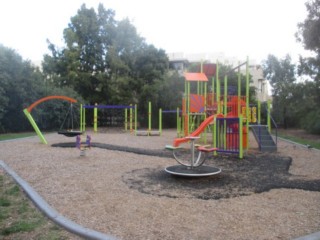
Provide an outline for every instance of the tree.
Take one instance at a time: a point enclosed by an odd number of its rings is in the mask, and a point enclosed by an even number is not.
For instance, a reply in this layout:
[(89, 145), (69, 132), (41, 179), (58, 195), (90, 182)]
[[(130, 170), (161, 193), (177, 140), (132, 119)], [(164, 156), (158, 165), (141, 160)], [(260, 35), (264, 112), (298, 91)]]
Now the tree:
[[(298, 72), (300, 76), (306, 75), (311, 82), (306, 82), (306, 89), (308, 89), (308, 93), (313, 95), (308, 97), (308, 106), (313, 106), (313, 109), (304, 116), (305, 121), (304, 122), (303, 127), (310, 132), (316, 133), (320, 133), (319, 119), (320, 113), (320, 108), (319, 104), (320, 100), (320, 0), (312, 0), (305, 3), (308, 13), (307, 18), (302, 22), (298, 24), (298, 30), (296, 34), (297, 40), (302, 43), (304, 48), (314, 53), (313, 57), (304, 58), (300, 56), (300, 62)], [(312, 120), (316, 117), (318, 117), (317, 121)]]
[(298, 41), (302, 43), (305, 49), (313, 51), (319, 55), (320, 53), (320, 43), (319, 39), (320, 35), (320, 0), (311, 0), (305, 3), (308, 13), (308, 15), (304, 22), (298, 23), (298, 32), (296, 33), (296, 37)]
[[(0, 127), (0, 132), (14, 132), (29, 131), (33, 129), (23, 113), (23, 109), (27, 107), (40, 98), (50, 95), (64, 95), (76, 98), (81, 101), (81, 99), (71, 88), (56, 88), (52, 85), (51, 81), (45, 78), (37, 67), (33, 66), (30, 61), (23, 60), (21, 56), (11, 49), (0, 45)], [(47, 104), (43, 104), (33, 111), (33, 116), (41, 129), (46, 128), (47, 130), (59, 127), (62, 121), (61, 110), (65, 107), (65, 103), (56, 102)]]
[(21, 56), (17, 54), (14, 50), (0, 45), (0, 93), (1, 91), (0, 100), (0, 131), (5, 132), (18, 131), (25, 130), (27, 127), (24, 120), (25, 118), (22, 111), (28, 101), (39, 95), (39, 92), (43, 85), (41, 81), (41, 75), (40, 70), (32, 66), (30, 61), (24, 61)]
[(269, 55), (267, 59), (263, 63), (263, 70), (265, 78), (267, 79), (272, 87), (273, 105), (273, 113), (276, 120), (282, 124), (285, 129), (290, 125), (293, 126), (299, 123), (292, 122), (292, 111), (294, 107), (291, 105), (293, 97), (294, 86), (296, 79), (295, 72), (297, 67), (291, 62), (291, 58), (288, 54), (285, 58), (279, 60), (273, 55)]
[(49, 79), (54, 82), (56, 86), (69, 86), (74, 88), (88, 103), (113, 104), (138, 104), (140, 113), (144, 115), (147, 111), (147, 101), (158, 102), (159, 95), (157, 88), (163, 83), (165, 74), (168, 69), (168, 59), (164, 51), (146, 43), (144, 39), (137, 34), (136, 28), (132, 25), (128, 19), (117, 21), (114, 18), (115, 14), (113, 10), (106, 10), (100, 3), (96, 13), (93, 8), (89, 9), (83, 4), (64, 31), (64, 37), (66, 45), (63, 49), (59, 49), (52, 43), (48, 42), (48, 46), (51, 51), (51, 55), (45, 55), (43, 66), (44, 72)]

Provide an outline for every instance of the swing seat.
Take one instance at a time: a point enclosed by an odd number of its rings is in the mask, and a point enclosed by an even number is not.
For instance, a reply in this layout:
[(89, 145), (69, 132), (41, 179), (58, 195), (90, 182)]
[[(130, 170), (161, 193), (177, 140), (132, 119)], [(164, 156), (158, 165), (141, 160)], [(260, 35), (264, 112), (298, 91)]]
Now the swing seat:
[(73, 137), (76, 136), (81, 135), (84, 133), (80, 131), (66, 130), (60, 130), (62, 131), (58, 131), (58, 135), (59, 134), (69, 137)]
[[(65, 135), (63, 136), (69, 137), (73, 137), (78, 136), (83, 134), (83, 132), (81, 131), (73, 130), (74, 128), (74, 123), (73, 125), (74, 119), (73, 121), (74, 117), (73, 104), (71, 103), (69, 110), (66, 115), (58, 132), (58, 134)], [(67, 119), (68, 119), (67, 123), (69, 123), (68, 126), (67, 126), (63, 128), (63, 127), (65, 124)]]

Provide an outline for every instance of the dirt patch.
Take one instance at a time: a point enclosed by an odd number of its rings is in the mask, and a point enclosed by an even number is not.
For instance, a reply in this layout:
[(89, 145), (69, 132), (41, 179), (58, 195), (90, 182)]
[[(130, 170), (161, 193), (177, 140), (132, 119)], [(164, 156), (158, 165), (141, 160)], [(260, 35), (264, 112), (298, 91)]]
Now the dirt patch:
[[(215, 157), (207, 157), (206, 164), (210, 166), (214, 166), (222, 169), (222, 172), (218, 175), (206, 177), (196, 178), (173, 176), (165, 172), (163, 168), (148, 168), (138, 169), (125, 173), (122, 177), (123, 181), (132, 189), (137, 190), (142, 193), (173, 198), (195, 198), (207, 200), (212, 199), (230, 198), (249, 195), (268, 191), (272, 189), (286, 188), (291, 189), (298, 189), (312, 191), (320, 191), (320, 180), (306, 180), (301, 177), (293, 175), (288, 172), (292, 162), (292, 158), (270, 153), (256, 153), (247, 155), (243, 160), (231, 155)], [(92, 143), (92, 147), (121, 151), (150, 156), (165, 157), (169, 157), (173, 154), (169, 151), (137, 148), (98, 143)], [(55, 147), (74, 147), (74, 143), (60, 143), (51, 145)]]
[(254, 193), (259, 193), (279, 188), (300, 189), (312, 191), (320, 191), (320, 180), (305, 180), (298, 177), (294, 177), (287, 172), (293, 159), (286, 157), (282, 157), (266, 154), (259, 156), (249, 156), (245, 159), (240, 160), (235, 158), (229, 157), (222, 159), (211, 158), (208, 162), (210, 165), (218, 167), (222, 169), (222, 173), (218, 175), (209, 177), (196, 178), (172, 176), (167, 173), (162, 169), (150, 169), (150, 168), (134, 170), (125, 174), (122, 179), (130, 188), (135, 189), (142, 193), (150, 194), (175, 198), (195, 198), (207, 200), (212, 199), (231, 198), (241, 196), (250, 195)]

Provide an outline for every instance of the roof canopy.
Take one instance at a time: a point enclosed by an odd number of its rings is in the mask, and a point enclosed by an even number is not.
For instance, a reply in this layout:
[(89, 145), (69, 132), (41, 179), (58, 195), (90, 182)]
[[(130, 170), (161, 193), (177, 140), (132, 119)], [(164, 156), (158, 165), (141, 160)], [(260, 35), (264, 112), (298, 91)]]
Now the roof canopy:
[(207, 82), (208, 80), (208, 79), (204, 73), (184, 73), (185, 80), (188, 81), (202, 81)]

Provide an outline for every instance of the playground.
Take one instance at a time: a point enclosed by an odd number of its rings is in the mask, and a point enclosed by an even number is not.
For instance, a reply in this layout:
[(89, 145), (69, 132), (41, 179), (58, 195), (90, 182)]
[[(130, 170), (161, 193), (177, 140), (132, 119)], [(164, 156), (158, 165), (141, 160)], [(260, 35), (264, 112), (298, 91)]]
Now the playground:
[(320, 227), (320, 172), (319, 151), (279, 140), (277, 152), (264, 153), (259, 151), (257, 144), (250, 132), (249, 137), (249, 149), (242, 160), (233, 155), (209, 156), (205, 164), (221, 168), (222, 172), (217, 175), (201, 178), (186, 178), (170, 175), (163, 169), (176, 163), (171, 152), (163, 148), (176, 138), (176, 130), (164, 130), (161, 136), (137, 136), (122, 129), (107, 129), (102, 133), (86, 130), (91, 137), (91, 148), (86, 150), (86, 156), (80, 156), (80, 151), (75, 147), (76, 137), (67, 137), (54, 133), (44, 135), (49, 144), (41, 144), (38, 137), (4, 142), (0, 142), (1, 159), (34, 188), (54, 209), (67, 218), (87, 228), (115, 236), (120, 239), (292, 239), (319, 231)]
[[(72, 116), (71, 127), (64, 129), (60, 128), (59, 133), (43, 134), (32, 116), (32, 110), (41, 103), (51, 100), (62, 100), (70, 102), (70, 113), (77, 100), (64, 96), (48, 96), (36, 101), (23, 111), (37, 134), (37, 137), (0, 143), (1, 157), (4, 162), (31, 185), (54, 209), (65, 217), (84, 227), (123, 239), (292, 239), (320, 231), (320, 171), (319, 150), (287, 142), (271, 135), (272, 122), (276, 127), (270, 113), (270, 102), (267, 103), (266, 124), (261, 124), (261, 103), (250, 104), (248, 60), (224, 74), (223, 82), (219, 73), (219, 65), (213, 64), (203, 65), (200, 72), (185, 73), (184, 91), (180, 108), (168, 111), (176, 114), (176, 129), (162, 129), (162, 110), (159, 108), (159, 126), (157, 130), (152, 129), (152, 111), (151, 102), (148, 103), (148, 128), (143, 130), (138, 128), (137, 105), (79, 105), (79, 130), (75, 130)], [(111, 108), (124, 112), (124, 128), (98, 128), (102, 113), (109, 113)], [(228, 76), (237, 70), (237, 86), (228, 86)], [(93, 112), (93, 128), (89, 128), (85, 117)], [(240, 74), (240, 67), (246, 67), (245, 75)]]

